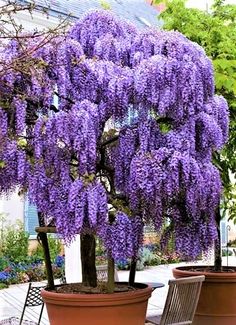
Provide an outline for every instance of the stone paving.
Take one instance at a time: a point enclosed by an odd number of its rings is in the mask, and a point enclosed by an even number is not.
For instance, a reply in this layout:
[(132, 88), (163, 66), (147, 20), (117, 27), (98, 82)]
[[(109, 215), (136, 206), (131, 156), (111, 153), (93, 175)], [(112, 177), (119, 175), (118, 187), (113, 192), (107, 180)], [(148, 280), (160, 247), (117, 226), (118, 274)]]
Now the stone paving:
[[(14, 324), (19, 325), (19, 321), (16, 320), (21, 317), (21, 315), (23, 308), (28, 288), (28, 284), (27, 283), (23, 284), (12, 285), (6, 289), (0, 290), (0, 320), (0, 324), (6, 324), (1, 321), (5, 319), (12, 318), (11, 322), (8, 324)], [(26, 307), (24, 318), (29, 321), (33, 321), (37, 322), (39, 314), (41, 307)], [(45, 307), (41, 321), (40, 325), (47, 325), (49, 324), (47, 315)], [(43, 283), (38, 283), (41, 285)], [(45, 284), (46, 286), (46, 281)]]
[[(150, 316), (158, 314), (161, 314), (165, 301), (168, 289), (168, 280), (173, 278), (172, 273), (172, 269), (177, 266), (186, 265), (186, 263), (178, 263), (180, 264), (161, 265), (153, 267), (149, 267), (141, 271), (136, 272), (136, 282), (160, 282), (165, 284), (164, 288), (159, 288), (154, 291), (151, 298), (149, 299), (147, 315)], [(28, 284), (21, 284), (17, 285), (12, 285), (6, 289), (0, 290), (0, 325), (3, 320), (12, 317), (20, 317), (23, 307), (28, 287)], [(30, 321), (37, 321), (38, 316), (40, 307), (27, 307), (24, 318)], [(129, 273), (128, 271), (118, 271), (119, 281), (127, 281)], [(43, 317), (42, 315), (41, 325), (49, 325), (46, 308), (44, 308)], [(228, 258), (228, 265), (236, 265), (236, 257), (234, 256)], [(211, 264), (204, 261), (199, 261), (198, 264)], [(227, 265), (227, 261), (225, 257), (222, 264)]]

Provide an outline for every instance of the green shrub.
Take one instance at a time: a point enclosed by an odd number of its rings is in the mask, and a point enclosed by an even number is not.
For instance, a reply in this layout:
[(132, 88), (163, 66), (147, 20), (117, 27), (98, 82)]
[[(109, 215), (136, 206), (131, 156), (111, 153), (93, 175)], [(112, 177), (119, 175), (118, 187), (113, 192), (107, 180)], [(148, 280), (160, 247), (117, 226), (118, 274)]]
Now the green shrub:
[(222, 256), (232, 256), (233, 254), (234, 253), (230, 250), (224, 249), (222, 249)]
[(7, 269), (8, 264), (8, 260), (6, 258), (2, 257), (0, 257), (0, 271), (3, 271), (6, 267)]
[(140, 251), (140, 255), (138, 260), (137, 261), (136, 269), (139, 270), (143, 270), (145, 266), (150, 266), (159, 265), (161, 261), (160, 257), (154, 253), (148, 248), (146, 247), (142, 247), (144, 248)]
[(104, 246), (102, 242), (98, 237), (96, 240), (96, 256), (104, 256), (105, 254), (105, 250)]
[[(59, 239), (53, 235), (48, 235), (48, 242), (50, 254), (51, 260), (51, 262), (54, 262), (56, 257), (60, 254), (61, 250), (61, 243)], [(32, 258), (38, 260), (43, 260), (44, 258), (43, 248), (41, 244), (38, 244), (37, 248), (32, 252)]]
[(1, 236), (1, 256), (3, 256), (9, 259), (10, 261), (19, 262), (26, 260), (28, 256), (28, 244), (29, 234), (24, 230), (22, 222), (18, 220), (15, 225), (8, 225), (1, 229), (1, 234), (2, 232), (3, 236)]
[(0, 290), (3, 289), (7, 288), (8, 286), (8, 285), (4, 283), (0, 283)]
[[(6, 222), (6, 219), (3, 214), (0, 214), (0, 284), (3, 289), (10, 284), (22, 283), (30, 281), (40, 281), (46, 279), (46, 273), (45, 266), (43, 262), (44, 255), (42, 246), (40, 244), (31, 256), (28, 255), (28, 250), (29, 234), (24, 231), (23, 224), (18, 220), (14, 226)], [(64, 273), (64, 267), (63, 258), (58, 256), (61, 251), (61, 244), (59, 239), (52, 236), (48, 236), (48, 240), (51, 258), (53, 264), (52, 265), (54, 276), (60, 278)]]

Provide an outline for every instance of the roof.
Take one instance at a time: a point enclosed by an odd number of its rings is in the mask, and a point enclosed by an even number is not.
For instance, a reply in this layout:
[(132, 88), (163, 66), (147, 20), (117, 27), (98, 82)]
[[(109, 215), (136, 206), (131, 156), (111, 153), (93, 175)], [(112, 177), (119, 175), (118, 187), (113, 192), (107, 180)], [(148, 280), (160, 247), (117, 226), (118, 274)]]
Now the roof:
[[(45, 8), (49, 8), (49, 14), (52, 16), (68, 15), (69, 14), (74, 18), (78, 18), (82, 15), (89, 10), (94, 9), (102, 9), (102, 3), (108, 4), (113, 12), (117, 15), (132, 22), (134, 24), (139, 28), (143, 28), (149, 26), (158, 26), (158, 21), (157, 17), (158, 13), (156, 9), (150, 5), (144, 0), (103, 0), (105, 1), (97, 0), (35, 0), (36, 5)], [(19, 2), (27, 3), (28, 2), (33, 2), (29, 0), (20, 0)]]

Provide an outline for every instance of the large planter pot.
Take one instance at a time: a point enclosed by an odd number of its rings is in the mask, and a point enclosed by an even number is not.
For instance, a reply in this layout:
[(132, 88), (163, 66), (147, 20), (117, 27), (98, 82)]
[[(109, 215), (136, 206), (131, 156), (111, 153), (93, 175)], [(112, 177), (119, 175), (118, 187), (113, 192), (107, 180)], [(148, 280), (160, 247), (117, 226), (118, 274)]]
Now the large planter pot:
[(50, 325), (88, 325), (92, 324), (97, 325), (143, 325), (145, 321), (148, 298), (151, 296), (152, 288), (144, 284), (137, 284), (138, 290), (126, 292), (109, 294), (72, 294), (58, 293), (46, 290), (42, 290), (42, 296), (43, 300), (46, 304)]
[(173, 274), (175, 278), (181, 278), (191, 276), (201, 275), (205, 275), (205, 280), (203, 283), (198, 305), (193, 324), (196, 325), (236, 325), (236, 272), (230, 272), (232, 269), (236, 271), (236, 268), (230, 266), (227, 273), (227, 268), (224, 268), (225, 272), (211, 272), (203, 271), (208, 268), (205, 266), (186, 266), (184, 267), (178, 267), (173, 270)]

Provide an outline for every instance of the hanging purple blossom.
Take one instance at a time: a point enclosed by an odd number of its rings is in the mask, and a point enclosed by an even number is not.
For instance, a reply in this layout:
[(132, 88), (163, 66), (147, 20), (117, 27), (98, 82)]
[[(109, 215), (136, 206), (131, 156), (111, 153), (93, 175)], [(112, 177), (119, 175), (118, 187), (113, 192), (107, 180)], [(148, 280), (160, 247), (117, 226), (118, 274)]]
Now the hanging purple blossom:
[(108, 252), (108, 255), (112, 257), (116, 260), (125, 259), (138, 256), (138, 251), (142, 244), (142, 227), (143, 229), (142, 223), (139, 217), (135, 215), (134, 219), (128, 217), (124, 212), (118, 211), (116, 214), (115, 221), (112, 225), (108, 226), (105, 241), (105, 246)]
[(14, 110), (15, 108), (16, 120), (16, 130), (17, 134), (22, 134), (25, 129), (26, 125), (25, 122), (26, 124), (25, 118), (26, 120), (26, 108), (27, 106), (26, 101), (20, 98), (15, 97), (13, 100)]
[(94, 51), (94, 48), (98, 47), (98, 45), (95, 43), (104, 37), (111, 36), (116, 40), (126, 39), (128, 40), (133, 38), (137, 32), (135, 27), (129, 23), (125, 21), (120, 21), (112, 14), (108, 11), (94, 10), (84, 15), (78, 23), (73, 26), (70, 32), (70, 37), (79, 41), (83, 48), (86, 55), (90, 57), (94, 56), (98, 50)]
[(7, 135), (8, 127), (7, 114), (1, 107), (0, 110), (0, 140), (2, 144), (4, 140)]

